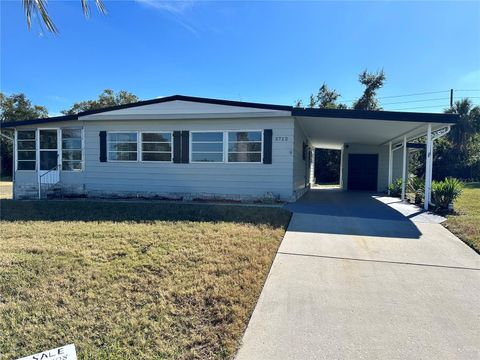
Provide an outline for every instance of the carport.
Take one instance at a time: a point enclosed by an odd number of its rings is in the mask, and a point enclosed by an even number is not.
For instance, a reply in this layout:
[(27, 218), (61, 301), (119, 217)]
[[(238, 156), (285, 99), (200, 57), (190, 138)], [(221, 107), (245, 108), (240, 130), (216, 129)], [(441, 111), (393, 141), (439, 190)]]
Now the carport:
[(344, 190), (369, 190), (384, 191), (395, 178), (403, 178), (401, 199), (405, 199), (408, 165), (407, 161), (409, 149), (413, 151), (424, 148), (426, 152), (425, 187), (425, 209), (427, 209), (431, 199), (432, 167), (433, 159), (433, 145), (435, 140), (449, 132), (451, 126), (457, 122), (458, 116), (454, 114), (442, 114), (378, 111), (326, 109), (296, 108), (291, 112), (308, 138), (312, 148), (318, 148), (337, 149), (342, 151), (341, 176), (341, 185)]

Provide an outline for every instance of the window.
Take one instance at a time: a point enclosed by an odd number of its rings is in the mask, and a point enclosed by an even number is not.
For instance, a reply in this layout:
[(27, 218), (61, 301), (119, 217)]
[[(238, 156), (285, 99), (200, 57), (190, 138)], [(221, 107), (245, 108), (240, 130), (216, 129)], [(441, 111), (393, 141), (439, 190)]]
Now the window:
[(223, 132), (191, 132), (191, 162), (224, 162), (223, 153)]
[(235, 132), (228, 132), (228, 162), (262, 162), (262, 131), (237, 131)]
[(61, 129), (62, 143), (62, 170), (67, 171), (78, 171), (82, 170), (82, 129)]
[(142, 145), (141, 160), (144, 161), (155, 161), (172, 162), (172, 134), (164, 132), (153, 132), (151, 133), (141, 133), (141, 141)]
[(23, 130), (21, 131), (17, 131), (17, 170), (36, 170), (36, 130)]
[(137, 132), (110, 132), (107, 134), (108, 154), (108, 161), (137, 161)]

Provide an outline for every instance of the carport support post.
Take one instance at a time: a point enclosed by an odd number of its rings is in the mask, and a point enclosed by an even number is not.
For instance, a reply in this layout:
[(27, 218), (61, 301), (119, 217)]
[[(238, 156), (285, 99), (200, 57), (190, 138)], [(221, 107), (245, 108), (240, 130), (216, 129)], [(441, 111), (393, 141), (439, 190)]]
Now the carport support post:
[(428, 210), (431, 198), (432, 171), (433, 157), (433, 144), (432, 137), (431, 124), (428, 124), (427, 131), (426, 154), (426, 158), (425, 181), (425, 185), (424, 206), (424, 210)]
[[(392, 145), (392, 141), (390, 141), (389, 144), (389, 153), (388, 162), (388, 184), (389, 186), (392, 182), (393, 170), (393, 158)], [(390, 190), (388, 190), (388, 195), (390, 195)]]
[(407, 150), (407, 138), (408, 137), (404, 136), (403, 141), (403, 154), (402, 173), (402, 185), (401, 200), (403, 201), (405, 200), (406, 186), (406, 170)]

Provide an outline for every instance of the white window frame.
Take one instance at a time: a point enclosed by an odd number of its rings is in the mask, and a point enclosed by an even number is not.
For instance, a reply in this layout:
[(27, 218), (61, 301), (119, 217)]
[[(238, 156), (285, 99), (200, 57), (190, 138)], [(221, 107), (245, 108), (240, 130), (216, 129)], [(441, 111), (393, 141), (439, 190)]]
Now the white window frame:
[[(76, 172), (83, 172), (85, 167), (84, 143), (84, 128), (76, 127), (63, 127), (65, 128), (60, 128), (60, 150), (59, 148), (60, 153), (61, 161), (60, 159), (61, 167), (61, 171), (64, 171), (69, 173)], [(81, 132), (81, 161), (80, 159), (81, 164), (81, 168), (80, 170), (76, 169), (72, 170), (64, 170), (63, 167), (63, 130), (80, 130)], [(67, 149), (65, 150), (69, 150), (71, 149)], [(73, 150), (77, 150), (79, 149), (75, 149)], [(70, 160), (65, 160), (68, 161)]]
[[(189, 142), (189, 163), (200, 164), (214, 164), (225, 163), (225, 131), (221, 130), (196, 130), (194, 131), (190, 131)], [(222, 161), (194, 161), (192, 155), (193, 153), (193, 149), (192, 144), (194, 143), (193, 138), (193, 134), (195, 134), (196, 133), (222, 133)], [(205, 141), (203, 142), (206, 143), (219, 143), (221, 142)], [(204, 153), (213, 153), (218, 154), (219, 152), (220, 151), (210, 152), (206, 151), (208, 152), (201, 152)], [(201, 142), (195, 141), (195, 143), (203, 143)]]
[[(115, 162), (115, 163), (119, 162), (132, 163), (139, 162), (139, 131), (124, 130), (122, 131), (118, 130), (120, 131), (107, 131), (106, 138), (107, 163), (108, 162)], [(110, 159), (110, 152), (120, 152), (118, 151), (110, 151), (109, 148), (109, 134), (113, 134), (116, 133), (135, 133), (136, 135), (137, 150), (136, 151), (137, 157), (136, 155), (136, 160), (116, 160)], [(133, 153), (135, 151), (123, 151), (125, 152), (129, 152)], [(132, 143), (134, 142), (129, 142)]]
[[(152, 163), (160, 163), (158, 164), (167, 163), (173, 163), (173, 156), (174, 150), (173, 145), (174, 147), (173, 140), (173, 131), (140, 131), (139, 134), (140, 147), (139, 148), (140, 154), (136, 156), (139, 160), (139, 162)], [(170, 134), (170, 145), (171, 149), (170, 154), (170, 160), (168, 161), (162, 161), (146, 160), (142, 160), (143, 146), (142, 134), (152, 134), (150, 133), (169, 134)], [(163, 152), (154, 151), (148, 151), (146, 152), (155, 153), (162, 153)], [(149, 143), (162, 143), (160, 142), (146, 142)], [(138, 146), (137, 149), (138, 151)]]
[[(264, 131), (262, 130), (257, 129), (255, 130), (227, 130), (226, 133), (226, 141), (227, 139), (226, 148), (226, 155), (225, 159), (227, 163), (232, 164), (263, 164), (264, 140)], [(261, 139), (260, 144), (261, 148), (260, 152), (261, 156), (260, 161), (250, 162), (241, 162), (229, 161), (228, 158), (229, 153), (230, 153), (228, 149), (229, 142), (229, 138), (228, 137), (229, 133), (234, 133), (237, 132), (260, 132), (261, 134)], [(256, 142), (254, 141), (247, 141), (250, 142)], [(251, 152), (254, 153), (259, 153), (257, 152)], [(237, 152), (232, 152), (235, 153), (239, 153)]]
[[(15, 129), (14, 136), (14, 147), (15, 167), (15, 171), (19, 171), (24, 172), (22, 171), (31, 172), (36, 172), (38, 168), (39, 164), (38, 153), (38, 133), (37, 129), (33, 128), (34, 129), (30, 128), (31, 129)], [(35, 149), (29, 151), (35, 151), (35, 169), (31, 170), (23, 169), (18, 169), (18, 135), (18, 131), (31, 131), (35, 132)]]

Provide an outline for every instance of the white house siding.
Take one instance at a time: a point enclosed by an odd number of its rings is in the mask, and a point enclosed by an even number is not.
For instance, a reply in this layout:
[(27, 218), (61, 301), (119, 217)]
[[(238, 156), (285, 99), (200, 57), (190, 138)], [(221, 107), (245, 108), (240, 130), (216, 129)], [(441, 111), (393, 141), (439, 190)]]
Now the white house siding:
[(393, 154), (392, 180), (395, 180), (399, 178), (402, 178), (402, 174), (403, 154), (403, 148), (401, 148), (394, 151)]
[[(88, 121), (85, 127), (85, 185), (87, 193), (94, 195), (112, 194), (165, 195), (176, 195), (188, 198), (212, 198), (221, 197), (239, 199), (261, 198), (272, 195), (282, 200), (288, 200), (292, 197), (291, 182), (292, 164), (291, 141), (275, 141), (276, 137), (293, 138), (293, 120), (289, 118), (257, 119), (185, 120), (123, 121)], [(99, 162), (99, 131), (163, 131), (186, 130), (190, 131), (239, 130), (264, 130), (273, 129), (272, 164), (255, 163), (249, 164), (219, 163), (191, 163), (187, 164), (128, 162)]]
[(297, 120), (295, 120), (294, 134), (293, 155), (293, 189), (295, 198), (298, 198), (303, 195), (308, 188), (310, 183), (310, 170), (308, 162), (308, 153), (305, 161), (303, 158), (303, 144), (309, 144), (308, 138)]
[(378, 166), (377, 187), (377, 191), (382, 192), (386, 190), (388, 186), (388, 146), (362, 145), (364, 144), (345, 144), (343, 153), (342, 174), (342, 180), (343, 188), (346, 190), (348, 186), (348, 154), (378, 154)]
[(141, 118), (146, 120), (155, 119), (214, 119), (248, 117), (261, 117), (290, 116), (290, 111), (257, 108), (225, 105), (203, 103), (180, 100), (166, 102), (132, 107), (82, 116), (81, 120), (129, 120), (133, 120)]
[[(80, 172), (61, 172), (61, 186), (76, 192), (82, 189), (87, 196), (162, 196), (192, 199), (199, 198), (259, 199), (272, 196), (281, 200), (292, 200), (292, 154), (294, 131), (292, 118), (257, 118), (201, 120), (93, 121), (77, 121), (50, 124), (44, 127), (84, 127), (84, 169)], [(258, 130), (273, 129), (272, 164), (255, 163), (249, 164), (219, 163), (195, 163), (185, 164), (150, 162), (99, 162), (100, 151), (99, 131), (163, 131), (186, 130), (193, 131)], [(37, 173), (33, 171), (17, 171), (15, 177), (16, 197), (29, 196), (37, 192)]]

